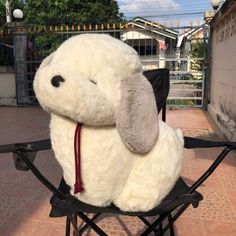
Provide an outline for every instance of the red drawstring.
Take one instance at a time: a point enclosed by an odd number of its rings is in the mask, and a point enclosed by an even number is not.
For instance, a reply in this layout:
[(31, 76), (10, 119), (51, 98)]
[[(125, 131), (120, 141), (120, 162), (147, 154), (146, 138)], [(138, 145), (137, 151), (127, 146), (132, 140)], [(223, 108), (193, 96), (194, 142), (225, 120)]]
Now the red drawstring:
[(80, 158), (81, 160), (80, 151), (80, 139), (81, 129), (81, 125), (79, 122), (76, 127), (74, 139), (74, 147), (75, 165), (75, 179), (74, 190), (74, 194), (76, 194), (83, 191), (84, 190), (81, 178), (81, 167)]

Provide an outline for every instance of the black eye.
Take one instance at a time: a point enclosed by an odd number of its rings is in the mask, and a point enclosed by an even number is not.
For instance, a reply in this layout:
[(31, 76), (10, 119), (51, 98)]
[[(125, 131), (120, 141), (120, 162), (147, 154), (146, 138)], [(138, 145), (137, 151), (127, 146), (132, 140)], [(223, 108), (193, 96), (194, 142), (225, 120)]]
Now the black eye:
[(51, 80), (51, 84), (55, 87), (59, 87), (61, 83), (65, 81), (64, 78), (59, 75), (54, 76)]
[(95, 81), (91, 80), (89, 81), (96, 85), (97, 83)]

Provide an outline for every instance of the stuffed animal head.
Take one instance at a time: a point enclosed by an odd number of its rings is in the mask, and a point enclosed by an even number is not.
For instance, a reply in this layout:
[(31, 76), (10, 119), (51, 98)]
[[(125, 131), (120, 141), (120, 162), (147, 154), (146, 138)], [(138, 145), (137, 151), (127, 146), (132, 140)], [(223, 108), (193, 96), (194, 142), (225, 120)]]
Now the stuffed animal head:
[(41, 106), (50, 113), (65, 117), (88, 126), (93, 126), (116, 125), (122, 140), (127, 147), (134, 152), (145, 153), (149, 151), (156, 142), (158, 135), (158, 121), (156, 105), (152, 87), (148, 80), (144, 77), (140, 60), (135, 50), (123, 42), (108, 35), (98, 34), (82, 34), (84, 35), (75, 36), (67, 40), (53, 53), (43, 60), (36, 74), (34, 82), (34, 90)]

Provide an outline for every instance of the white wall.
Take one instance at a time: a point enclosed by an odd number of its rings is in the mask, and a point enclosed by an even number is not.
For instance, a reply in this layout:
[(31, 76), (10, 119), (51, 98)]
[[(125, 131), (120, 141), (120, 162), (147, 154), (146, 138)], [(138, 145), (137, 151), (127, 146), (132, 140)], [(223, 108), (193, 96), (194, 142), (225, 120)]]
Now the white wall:
[(235, 18), (236, 14), (236, 2), (232, 7), (218, 19), (213, 26), (212, 54), (212, 64), (210, 84), (210, 103), (208, 109), (212, 117), (216, 122), (221, 131), (224, 133), (229, 140), (236, 140), (236, 22)]
[(15, 106), (16, 104), (16, 92), (15, 79), (15, 75), (13, 71), (10, 71), (5, 68), (7, 67), (0, 67), (0, 105), (4, 105)]

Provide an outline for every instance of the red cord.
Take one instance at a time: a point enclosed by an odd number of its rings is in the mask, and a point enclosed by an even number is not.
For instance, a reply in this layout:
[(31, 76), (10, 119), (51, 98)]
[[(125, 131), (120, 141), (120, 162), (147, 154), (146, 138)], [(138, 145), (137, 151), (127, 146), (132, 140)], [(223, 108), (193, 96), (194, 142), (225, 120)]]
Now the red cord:
[(76, 194), (83, 191), (84, 190), (81, 178), (81, 164), (80, 159), (81, 161), (80, 144), (80, 139), (81, 129), (81, 125), (79, 122), (76, 127), (74, 139), (74, 147), (75, 165), (75, 179), (74, 190), (74, 194)]

